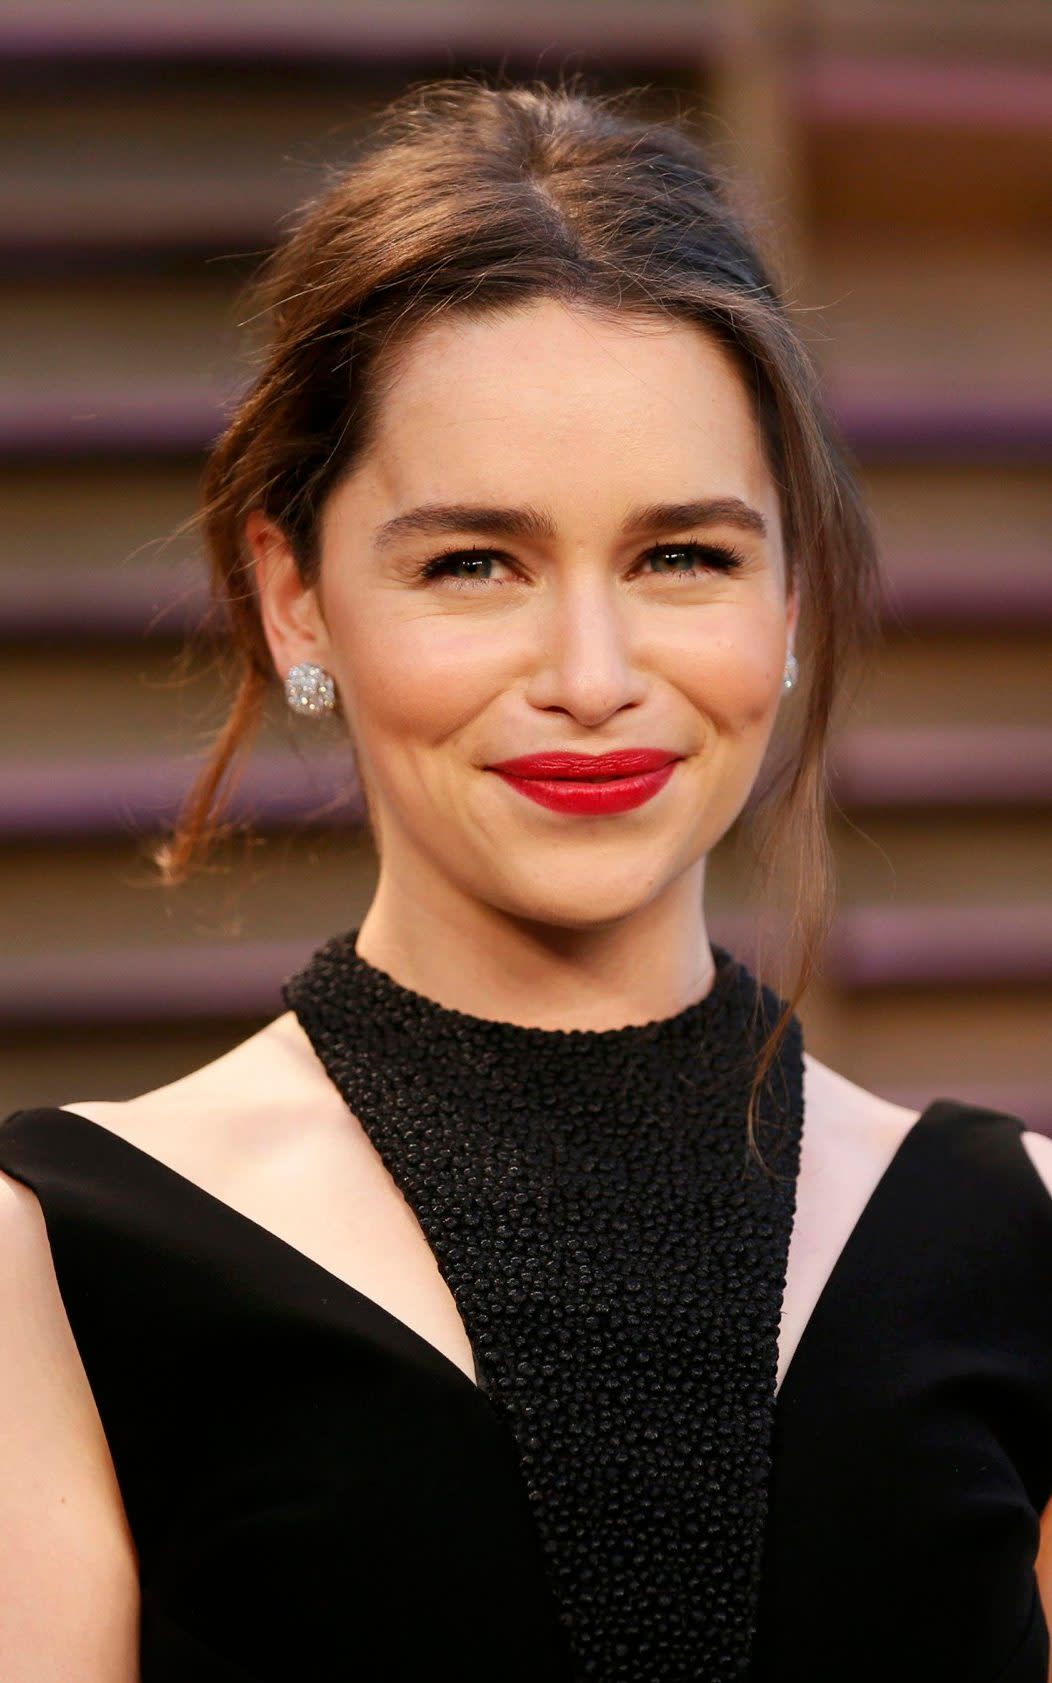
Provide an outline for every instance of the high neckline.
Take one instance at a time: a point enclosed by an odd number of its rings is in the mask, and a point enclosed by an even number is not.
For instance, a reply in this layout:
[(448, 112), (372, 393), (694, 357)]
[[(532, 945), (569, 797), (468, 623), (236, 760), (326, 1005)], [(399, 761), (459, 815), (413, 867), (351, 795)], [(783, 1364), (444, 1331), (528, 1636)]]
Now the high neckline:
[(743, 968), (724, 947), (709, 943), (714, 965), (714, 978), (707, 993), (668, 1015), (604, 1029), (549, 1027), (520, 1024), (504, 1018), (484, 1016), (447, 1005), (404, 984), (358, 952), (359, 925), (326, 941), (313, 961), (333, 977), (333, 1004), (351, 989), (355, 999), (386, 1015), (393, 1015), (405, 1026), (427, 1037), (451, 1036), (459, 1040), (506, 1051), (564, 1047), (579, 1052), (695, 1040), (702, 1030), (714, 1024), (726, 1009)]
[(669, 1015), (609, 1029), (540, 1028), (464, 1012), (411, 989), (357, 953), (355, 929), (332, 938), (282, 988), (319, 1060), (414, 1213), (462, 1318), (481, 1388), (515, 1449), (577, 1675), (617, 1683), (730, 1683), (744, 1674), (754, 1626), (774, 1412), (778, 1326), (795, 1192), (803, 1109), (802, 1035), (794, 1016), (764, 1090), (757, 1133), (764, 1169), (748, 1153), (745, 1121), (763, 1021), (780, 1002), (723, 948), (712, 946), (716, 977), (706, 994)]

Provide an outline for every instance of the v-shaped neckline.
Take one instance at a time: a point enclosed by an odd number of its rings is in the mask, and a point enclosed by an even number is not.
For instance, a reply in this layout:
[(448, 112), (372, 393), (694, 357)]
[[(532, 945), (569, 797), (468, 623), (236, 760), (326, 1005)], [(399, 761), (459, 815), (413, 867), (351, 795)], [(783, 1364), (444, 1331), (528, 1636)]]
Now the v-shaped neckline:
[[(280, 1235), (117, 1132), (67, 1107), (55, 1106), (51, 1112), (92, 1131), (93, 1135), (115, 1142), (116, 1150), (148, 1166), (162, 1178), (200, 1199), (239, 1229), (254, 1234), (257, 1244), (267, 1245), (278, 1254), (296, 1260), (296, 1265), (327, 1282), (330, 1290), (346, 1294), (438, 1369), (469, 1390), (482, 1406), (491, 1407), (486, 1391), (437, 1346), (388, 1309)], [(886, 1195), (887, 1189), (903, 1170), (921, 1128), (932, 1121), (945, 1100), (935, 1099), (922, 1111), (900, 1139), (860, 1211), (810, 1311), (775, 1396), (776, 1415), (794, 1376), (802, 1368), (801, 1352), (808, 1350), (832, 1298), (836, 1295), (858, 1249), (863, 1244), (874, 1217), (873, 1212)], [(8, 1121), (31, 1112), (16, 1111)]]

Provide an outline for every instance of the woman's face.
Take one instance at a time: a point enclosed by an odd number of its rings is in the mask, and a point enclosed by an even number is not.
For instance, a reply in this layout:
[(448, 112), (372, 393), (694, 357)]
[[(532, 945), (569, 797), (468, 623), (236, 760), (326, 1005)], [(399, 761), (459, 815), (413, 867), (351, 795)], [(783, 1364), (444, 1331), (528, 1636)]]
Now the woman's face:
[[(758, 773), (779, 703), (796, 605), (787, 596), (778, 505), (749, 397), (728, 356), (714, 340), (687, 325), (627, 322), (541, 300), (483, 320), (455, 316), (425, 329), (409, 343), (379, 416), (373, 445), (325, 504), (318, 590), (303, 593), (289, 566), (259, 568), (268, 638), (280, 674), (300, 659), (316, 660), (334, 675), (367, 789), (384, 875), (413, 899), (464, 895), (520, 918), (580, 929), (619, 920), (677, 886), (700, 888), (705, 857), (740, 812)], [(641, 805), (599, 815), (550, 809), (491, 769), (496, 762), (550, 751), (597, 755), (624, 748), (657, 748), (678, 756), (667, 782)], [(258, 557), (275, 556), (274, 530), (260, 520), (248, 530)]]

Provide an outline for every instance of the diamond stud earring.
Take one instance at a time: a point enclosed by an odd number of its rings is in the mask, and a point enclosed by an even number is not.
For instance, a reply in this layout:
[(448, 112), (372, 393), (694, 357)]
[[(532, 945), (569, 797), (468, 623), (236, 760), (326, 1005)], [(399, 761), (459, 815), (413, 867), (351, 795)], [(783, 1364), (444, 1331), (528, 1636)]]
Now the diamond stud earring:
[(310, 661), (295, 664), (285, 677), (285, 692), (288, 705), (293, 711), (305, 716), (315, 717), (334, 711), (336, 706), (335, 684), (333, 678), (324, 668)]
[(791, 692), (797, 681), (799, 670), (798, 661), (793, 652), (789, 651), (786, 658), (785, 669), (783, 680), (783, 689)]

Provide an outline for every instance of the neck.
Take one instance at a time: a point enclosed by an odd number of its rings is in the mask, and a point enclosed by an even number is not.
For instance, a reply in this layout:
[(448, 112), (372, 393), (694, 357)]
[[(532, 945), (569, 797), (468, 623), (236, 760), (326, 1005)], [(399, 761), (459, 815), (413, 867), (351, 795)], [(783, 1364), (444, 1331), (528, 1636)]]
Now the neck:
[(678, 880), (661, 898), (624, 918), (578, 929), (516, 916), (477, 901), (438, 904), (392, 891), (383, 881), (360, 925), (356, 948), (361, 957), (405, 986), (449, 1008), (530, 1027), (605, 1030), (672, 1016), (710, 991), (715, 971), (702, 908), (702, 864)]

